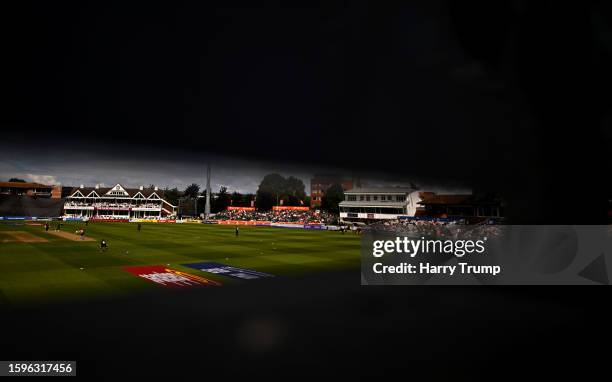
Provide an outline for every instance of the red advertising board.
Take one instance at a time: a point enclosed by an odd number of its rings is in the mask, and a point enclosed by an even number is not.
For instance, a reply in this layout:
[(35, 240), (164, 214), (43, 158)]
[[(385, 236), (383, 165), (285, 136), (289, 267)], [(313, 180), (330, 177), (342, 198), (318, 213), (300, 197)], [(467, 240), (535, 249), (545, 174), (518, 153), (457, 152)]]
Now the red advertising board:
[(205, 278), (159, 265), (153, 265), (151, 266), (132, 266), (123, 268), (124, 271), (134, 274), (135, 276), (143, 278), (166, 287), (182, 287), (205, 286), (221, 286), (222, 284), (216, 281)]
[(276, 211), (285, 210), (308, 211), (309, 209), (309, 207), (305, 206), (273, 206), (272, 209)]
[(255, 207), (241, 207), (233, 206), (229, 206), (228, 205), (227, 210), (235, 210), (250, 211), (254, 211), (255, 209)]

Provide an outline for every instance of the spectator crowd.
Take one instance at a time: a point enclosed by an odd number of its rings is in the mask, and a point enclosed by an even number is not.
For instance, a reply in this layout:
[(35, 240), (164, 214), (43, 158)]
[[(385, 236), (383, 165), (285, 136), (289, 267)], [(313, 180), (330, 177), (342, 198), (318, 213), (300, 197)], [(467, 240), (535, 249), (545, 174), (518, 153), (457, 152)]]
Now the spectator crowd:
[(338, 218), (325, 211), (305, 211), (291, 210), (269, 211), (230, 210), (226, 210), (214, 215), (211, 219), (218, 220), (253, 221), (263, 221), (275, 223), (292, 223), (313, 224), (317, 223), (328, 224), (334, 223)]
[(382, 221), (369, 225), (366, 229), (378, 232), (383, 231), (403, 236), (412, 237), (434, 237), (454, 239), (475, 239), (485, 237), (494, 237), (501, 236), (502, 232), (502, 226), (493, 224), (466, 225), (464, 220), (438, 220), (434, 219), (428, 220), (415, 220), (392, 220)]

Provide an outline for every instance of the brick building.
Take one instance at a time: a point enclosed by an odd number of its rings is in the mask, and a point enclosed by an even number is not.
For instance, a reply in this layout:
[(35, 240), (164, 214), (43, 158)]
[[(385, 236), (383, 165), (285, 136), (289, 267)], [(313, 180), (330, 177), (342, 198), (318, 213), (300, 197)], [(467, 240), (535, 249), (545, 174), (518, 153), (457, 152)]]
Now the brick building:
[(316, 175), (311, 179), (310, 186), (310, 207), (313, 208), (320, 207), (322, 198), (324, 195), (326, 190), (330, 187), (335, 183), (340, 183), (345, 191), (353, 188), (355, 182), (351, 179), (347, 179), (340, 176), (334, 175)]
[(33, 197), (61, 198), (61, 187), (57, 186), (40, 184), (41, 183), (25, 182), (0, 182), (0, 194), (21, 196), (25, 195)]

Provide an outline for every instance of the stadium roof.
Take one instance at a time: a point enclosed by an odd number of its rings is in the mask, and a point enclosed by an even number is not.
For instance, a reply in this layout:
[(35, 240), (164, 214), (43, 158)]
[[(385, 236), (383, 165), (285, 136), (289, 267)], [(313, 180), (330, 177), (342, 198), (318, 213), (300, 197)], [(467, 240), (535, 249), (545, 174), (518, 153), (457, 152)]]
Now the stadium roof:
[[(73, 187), (71, 191), (67, 194), (70, 196), (79, 191), (86, 198), (90, 193), (94, 192), (101, 197), (108, 193), (110, 191), (114, 189), (114, 187), (102, 187), (98, 188), (92, 187)], [(126, 197), (133, 197), (140, 193), (142, 194), (144, 198), (147, 198), (154, 193), (158, 195), (159, 197), (163, 197), (164, 193), (162, 190), (157, 190), (149, 188), (144, 188), (141, 190), (138, 188), (123, 188), (127, 193)]]
[(373, 194), (403, 194), (410, 193), (416, 191), (416, 190), (410, 187), (358, 187), (345, 191), (345, 193), (364, 194), (370, 193)]
[(0, 182), (0, 187), (7, 188), (25, 188), (29, 189), (34, 188), (52, 188), (53, 186), (41, 184), (40, 183), (24, 182)]

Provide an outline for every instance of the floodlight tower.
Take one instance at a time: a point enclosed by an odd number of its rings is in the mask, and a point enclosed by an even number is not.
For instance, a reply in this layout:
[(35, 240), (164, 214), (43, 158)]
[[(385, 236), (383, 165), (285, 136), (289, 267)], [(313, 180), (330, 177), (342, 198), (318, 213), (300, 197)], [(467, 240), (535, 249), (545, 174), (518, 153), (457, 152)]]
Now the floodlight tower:
[(205, 213), (205, 219), (207, 220), (209, 219), (210, 211), (210, 201), (211, 189), (210, 184), (211, 172), (211, 168), (209, 163), (207, 166), (207, 171), (206, 192)]

